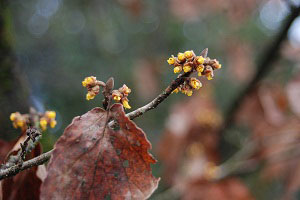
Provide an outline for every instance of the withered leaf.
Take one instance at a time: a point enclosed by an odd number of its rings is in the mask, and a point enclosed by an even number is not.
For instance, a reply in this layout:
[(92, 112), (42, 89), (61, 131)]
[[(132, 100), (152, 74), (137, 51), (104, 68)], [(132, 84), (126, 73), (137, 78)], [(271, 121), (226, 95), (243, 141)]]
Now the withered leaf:
[(148, 151), (152, 146), (147, 139), (145, 133), (133, 123), (130, 119), (126, 117), (121, 104), (114, 104), (110, 110), (109, 118), (117, 121), (119, 127), (114, 129), (107, 127), (107, 121), (108, 117), (106, 111), (100, 108), (95, 108), (83, 115), (79, 117), (74, 118), (72, 123), (66, 129), (55, 145), (53, 154), (48, 167), (48, 174), (41, 188), (41, 199), (110, 199), (114, 200), (119, 199), (147, 199), (157, 187), (159, 179), (155, 178), (152, 174), (150, 164), (157, 162)]

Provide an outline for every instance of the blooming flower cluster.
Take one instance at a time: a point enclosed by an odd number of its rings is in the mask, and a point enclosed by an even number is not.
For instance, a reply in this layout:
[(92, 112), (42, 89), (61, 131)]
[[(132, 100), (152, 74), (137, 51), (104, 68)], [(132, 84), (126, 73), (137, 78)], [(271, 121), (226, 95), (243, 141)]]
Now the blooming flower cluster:
[(55, 119), (56, 115), (56, 112), (54, 111), (46, 111), (44, 115), (41, 117), (39, 122), (40, 126), (43, 131), (47, 129), (47, 125), (50, 125), (51, 128), (54, 128), (55, 127), (57, 123)]
[(14, 112), (16, 113), (11, 113), (10, 118), (11, 122), (12, 120), (13, 127), (17, 129), (17, 128), (21, 128), (22, 130), (26, 130), (27, 128), (27, 124), (29, 121), (28, 115), (25, 114), (25, 115), (20, 114), (19, 112)]
[(103, 87), (104, 91), (103, 90), (103, 94), (106, 98), (108, 93), (108, 95), (111, 95), (112, 99), (116, 101), (117, 102), (121, 102), (126, 109), (130, 109), (132, 107), (129, 105), (129, 101), (127, 97), (128, 97), (129, 93), (131, 93), (131, 89), (126, 86), (125, 84), (120, 88), (117, 90), (112, 90), (113, 86), (113, 80), (111, 84), (110, 85), (109, 81), (106, 83), (97, 80), (96, 77), (93, 76), (87, 77), (82, 82), (82, 85), (88, 89), (88, 94), (87, 92), (86, 98), (87, 100), (94, 99), (94, 98), (100, 91), (100, 87)]
[(113, 100), (118, 101), (116, 102), (121, 102), (123, 104), (124, 108), (128, 109), (132, 108), (131, 107), (128, 102), (129, 102), (128, 98), (127, 98), (129, 94), (130, 92), (131, 94), (131, 89), (129, 88), (124, 84), (122, 87), (117, 90), (113, 90), (112, 92), (112, 96)]
[(173, 92), (178, 93), (180, 91), (184, 94), (188, 95), (186, 96), (191, 96), (193, 94), (193, 90), (195, 89), (198, 90), (202, 87), (202, 83), (197, 79), (192, 77), (193, 78), (187, 78), (185, 82), (173, 91)]
[(55, 119), (56, 115), (56, 112), (54, 111), (47, 111), (43, 114), (44, 113), (26, 114), (20, 114), (19, 112), (11, 113), (10, 118), (13, 124), (13, 127), (17, 129), (18, 128), (22, 129), (20, 130), (25, 130), (28, 128), (28, 124), (36, 124), (33, 120), (38, 120), (40, 128), (44, 131), (47, 129), (47, 125), (50, 125), (51, 129), (55, 127), (57, 123)]
[(99, 81), (93, 76), (89, 76), (91, 77), (86, 77), (82, 83), (83, 87), (86, 87), (88, 91), (87, 96), (86, 94), (86, 99), (89, 100), (94, 99), (94, 98), (100, 91), (100, 86), (104, 87), (105, 85), (106, 84), (101, 81)]
[[(178, 53), (177, 57), (172, 56), (167, 60), (168, 64), (173, 66), (174, 68), (174, 73), (179, 73), (183, 72), (186, 73), (191, 72), (189, 73), (197, 72), (199, 77), (203, 75), (206, 76), (208, 80), (209, 80), (213, 79), (214, 75), (213, 71), (216, 69), (220, 69), (221, 68), (221, 64), (215, 59), (211, 59), (208, 57), (198, 56), (197, 57), (193, 51), (187, 51), (183, 53)], [(177, 93), (180, 91), (185, 94), (189, 96), (191, 96), (193, 92), (193, 89), (199, 90), (202, 86), (201, 82), (198, 79), (194, 78), (187, 78), (184, 83), (174, 90), (173, 92)]]

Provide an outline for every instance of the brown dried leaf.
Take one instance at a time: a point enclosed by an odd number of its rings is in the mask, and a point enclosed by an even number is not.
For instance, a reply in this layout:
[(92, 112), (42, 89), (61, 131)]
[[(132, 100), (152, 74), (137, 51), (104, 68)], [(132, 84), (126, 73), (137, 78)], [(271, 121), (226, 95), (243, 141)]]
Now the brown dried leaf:
[(151, 195), (153, 191), (157, 188), (159, 179), (155, 178), (151, 172), (150, 164), (154, 164), (156, 161), (148, 151), (152, 146), (147, 139), (145, 133), (132, 122), (129, 118), (125, 116), (122, 105), (116, 103), (110, 110), (110, 118), (115, 119), (118, 123), (120, 128), (114, 130), (106, 126), (107, 124), (107, 112), (100, 108), (95, 108), (83, 115), (79, 117), (74, 118), (73, 122), (66, 128), (63, 134), (57, 142), (48, 167), (48, 175), (41, 188), (41, 199), (103, 199), (107, 198), (114, 199), (145, 199)]

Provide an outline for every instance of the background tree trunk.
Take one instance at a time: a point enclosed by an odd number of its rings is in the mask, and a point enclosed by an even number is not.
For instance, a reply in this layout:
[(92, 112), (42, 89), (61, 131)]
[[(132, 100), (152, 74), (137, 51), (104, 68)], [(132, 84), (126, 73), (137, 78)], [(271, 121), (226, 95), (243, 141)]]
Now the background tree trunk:
[(15, 57), (13, 50), (13, 40), (12, 21), (12, 17), (9, 10), (7, 5), (7, 1), (3, 0), (0, 0), (0, 137), (6, 139), (10, 139), (15, 135), (11, 133), (13, 129), (10, 121), (9, 120), (9, 116), (11, 112), (19, 111), (22, 112), (28, 112), (28, 98), (29, 94), (27, 85), (23, 73), (22, 75), (19, 68), (17, 65)]

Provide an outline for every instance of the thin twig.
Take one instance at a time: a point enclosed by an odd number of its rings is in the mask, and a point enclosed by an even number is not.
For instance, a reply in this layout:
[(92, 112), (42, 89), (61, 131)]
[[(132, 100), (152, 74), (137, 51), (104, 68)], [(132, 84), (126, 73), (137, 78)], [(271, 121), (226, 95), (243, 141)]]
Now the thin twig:
[(53, 151), (54, 150), (51, 150), (39, 156), (24, 162), (22, 165), (23, 166), (15, 165), (11, 167), (0, 171), (0, 180), (13, 176), (17, 174), (26, 169), (36, 166), (41, 165), (47, 162), (50, 158)]
[(11, 167), (15, 165), (19, 165), (21, 166), (25, 159), (26, 155), (32, 151), (35, 147), (41, 137), (41, 133), (35, 128), (29, 128), (26, 130), (27, 138), (22, 142), (24, 143), (20, 143), (20, 149), (17, 153), (16, 155), (10, 155), (5, 164), (1, 165), (0, 171), (1, 170), (6, 169)]
[(172, 92), (174, 90), (184, 82), (185, 78), (190, 76), (192, 72), (188, 72), (180, 75), (174, 80), (171, 83), (164, 91), (153, 100), (149, 103), (144, 106), (137, 109), (125, 115), (131, 119), (133, 119), (140, 116), (146, 112), (150, 110), (155, 108), (169, 96)]
[(32, 151), (32, 150), (38, 142), (39, 138), (41, 137), (41, 133), (35, 128), (28, 128), (26, 131), (27, 136), (26, 140), (22, 143), (20, 143), (21, 150), (19, 162), (18, 164), (21, 165), (25, 159), (26, 155)]

